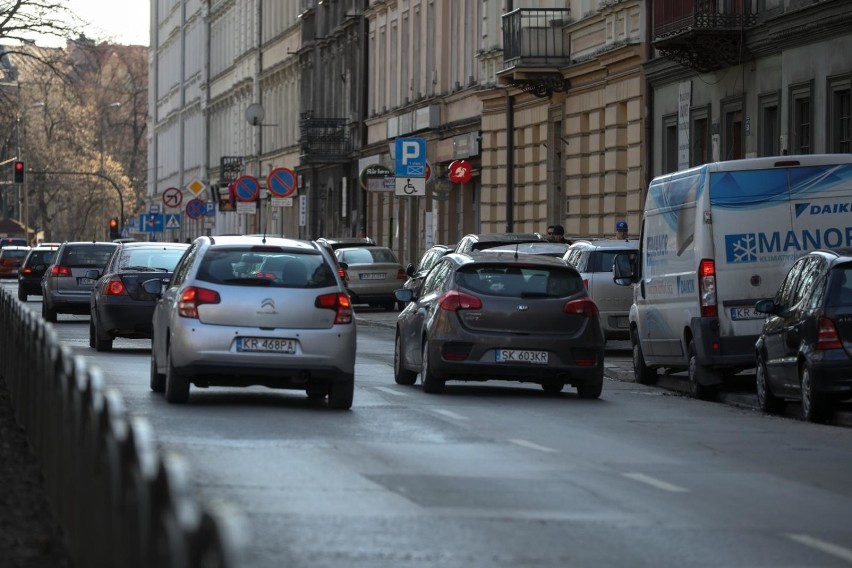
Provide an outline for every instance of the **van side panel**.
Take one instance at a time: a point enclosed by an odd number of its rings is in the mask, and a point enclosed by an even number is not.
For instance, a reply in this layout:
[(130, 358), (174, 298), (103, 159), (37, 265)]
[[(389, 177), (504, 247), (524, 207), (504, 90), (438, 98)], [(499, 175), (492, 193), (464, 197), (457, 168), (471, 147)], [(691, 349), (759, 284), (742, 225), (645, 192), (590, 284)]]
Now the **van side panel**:
[(696, 219), (697, 211), (706, 208), (698, 205), (708, 197), (704, 189), (706, 176), (703, 168), (657, 180), (650, 185), (647, 198), (643, 232), (643, 266), (642, 279), (634, 290), (637, 318), (638, 333), (647, 364), (660, 365), (675, 362), (682, 363), (685, 355), (681, 339), (683, 330), (698, 313), (696, 271), (697, 262), (696, 243), (707, 241), (701, 232), (707, 229)]

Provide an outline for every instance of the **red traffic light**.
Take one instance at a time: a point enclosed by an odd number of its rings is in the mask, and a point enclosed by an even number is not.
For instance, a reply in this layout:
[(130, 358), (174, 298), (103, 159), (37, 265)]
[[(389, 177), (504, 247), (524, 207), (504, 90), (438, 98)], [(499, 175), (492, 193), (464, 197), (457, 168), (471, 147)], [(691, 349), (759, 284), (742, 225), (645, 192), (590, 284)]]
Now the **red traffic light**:
[(109, 221), (109, 227), (113, 229), (118, 227), (118, 220), (115, 218), (111, 218)]
[(23, 183), (24, 179), (25, 165), (23, 161), (14, 161), (14, 183)]

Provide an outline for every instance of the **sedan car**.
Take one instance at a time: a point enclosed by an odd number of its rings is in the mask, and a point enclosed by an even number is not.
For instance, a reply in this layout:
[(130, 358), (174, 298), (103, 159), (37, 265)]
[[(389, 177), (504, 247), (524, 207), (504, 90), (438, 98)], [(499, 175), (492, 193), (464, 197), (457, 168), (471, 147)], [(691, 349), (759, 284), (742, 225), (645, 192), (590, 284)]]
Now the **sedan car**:
[(597, 305), (600, 311), (601, 322), (607, 339), (629, 339), (629, 313), (633, 300), (633, 288), (617, 285), (613, 279), (613, 262), (616, 255), (625, 253), (632, 260), (638, 252), (638, 241), (614, 240), (606, 240), (576, 241), (569, 246), (563, 258), (578, 270), (591, 297)]
[(17, 277), (17, 276), (25, 258), (31, 247), (23, 246), (8, 246), (0, 249), (0, 277)]
[(356, 327), (350, 300), (336, 271), (333, 259), (325, 247), (314, 242), (275, 237), (251, 236), (203, 237), (196, 238), (176, 267), (173, 276), (162, 289), (157, 278), (143, 283), (145, 291), (158, 297), (153, 316), (150, 388), (156, 392), (165, 392), (166, 400), (173, 403), (188, 402), (191, 384), (197, 387), (260, 385), (275, 388), (305, 390), (310, 398), (328, 397), (328, 407), (336, 409), (349, 409), (353, 402), (356, 340)]
[(388, 247), (372, 246), (339, 248), (333, 252), (341, 264), (345, 265), (348, 276), (348, 290), (353, 304), (368, 304), (372, 306), (380, 306), (387, 310), (395, 310), (397, 303), (394, 294), (396, 289), (400, 288), (406, 280), (406, 274), (404, 269), (393, 252)]
[(18, 299), (23, 302), (27, 301), (29, 295), (41, 295), (42, 291), (41, 286), (41, 282), (47, 268), (51, 263), (53, 256), (58, 249), (59, 243), (45, 243), (32, 248), (28, 252), (18, 273)]
[(90, 302), (91, 292), (97, 279), (93, 277), (92, 271), (101, 271), (118, 245), (110, 242), (84, 241), (82, 242), (64, 242), (58, 249), (52, 259), (52, 263), (46, 271), (41, 283), (42, 291), (42, 317), (49, 322), (56, 322), (58, 313), (81, 314), (86, 315), (90, 313)]
[(464, 254), (452, 253), (442, 257), (417, 290), (401, 289), (395, 295), (401, 301), (409, 302), (397, 319), (394, 355), (394, 373), (397, 384), (414, 384), (419, 372), (424, 392), (441, 393), (449, 380), (484, 381), (493, 379), (537, 383), (547, 392), (559, 393), (566, 384), (576, 388), (580, 398), (598, 398), (602, 392), (605, 342), (596, 305), (588, 295), (578, 272), (560, 259), (544, 256), (481, 252)]
[(756, 344), (756, 389), (759, 406), (766, 413), (780, 413), (788, 399), (801, 401), (802, 415), (807, 421), (822, 421), (830, 417), (833, 403), (852, 398), (852, 248), (834, 251), (817, 250), (800, 257), (788, 271), (774, 298), (759, 301), (754, 308), (767, 316)]
[(102, 272), (95, 270), (87, 276), (98, 279), (91, 293), (90, 310), (89, 345), (99, 351), (110, 351), (114, 338), (121, 337), (135, 339), (151, 338), (152, 318), (157, 296), (144, 291), (142, 284), (152, 279), (162, 282), (168, 282), (177, 263), (189, 245), (180, 243), (128, 242), (121, 243), (109, 260)]

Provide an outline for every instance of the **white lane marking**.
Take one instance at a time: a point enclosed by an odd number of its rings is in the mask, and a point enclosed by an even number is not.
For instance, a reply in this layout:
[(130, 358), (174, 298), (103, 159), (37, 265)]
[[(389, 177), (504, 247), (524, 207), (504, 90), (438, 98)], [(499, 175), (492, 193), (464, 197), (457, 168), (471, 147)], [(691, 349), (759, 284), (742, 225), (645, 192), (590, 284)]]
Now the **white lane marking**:
[(376, 388), (376, 389), (386, 393), (389, 394), (397, 396), (407, 396), (406, 394), (398, 390), (393, 389), (388, 387), (379, 386), (374, 388)]
[(626, 477), (649, 485), (662, 490), (673, 492), (688, 492), (688, 489), (675, 485), (641, 473), (626, 472), (621, 474)]
[(451, 411), (442, 409), (432, 409), (432, 411), (438, 414), (457, 420), (468, 420), (468, 418)]
[(852, 564), (852, 549), (847, 548), (836, 545), (805, 534), (797, 534), (789, 533), (784, 536), (794, 541), (804, 545), (818, 550), (846, 561)]
[(536, 444), (536, 443), (521, 439), (510, 439), (509, 441), (514, 444), (527, 448), (549, 453), (557, 453), (557, 450)]

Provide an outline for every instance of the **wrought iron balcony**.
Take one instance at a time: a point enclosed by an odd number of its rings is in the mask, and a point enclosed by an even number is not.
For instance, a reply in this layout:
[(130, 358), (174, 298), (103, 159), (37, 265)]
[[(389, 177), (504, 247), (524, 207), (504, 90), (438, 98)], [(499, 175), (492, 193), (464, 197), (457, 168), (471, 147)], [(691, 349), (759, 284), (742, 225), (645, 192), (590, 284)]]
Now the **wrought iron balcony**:
[(331, 118), (314, 118), (310, 112), (302, 113), (300, 124), (300, 144), (301, 154), (306, 161), (318, 162), (346, 160), (352, 150), (352, 146), (350, 136), (347, 130), (347, 119)]
[(504, 71), (499, 74), (510, 84), (518, 87), (542, 97), (548, 97), (555, 91), (565, 91), (571, 86), (557, 69), (570, 64), (570, 55), (564, 28), (570, 23), (570, 9), (517, 9), (503, 15), (503, 61)]
[(659, 50), (661, 55), (701, 72), (707, 72), (738, 64), (745, 56), (745, 31), (757, 24), (757, 9), (754, 0), (657, 0), (654, 4), (654, 47)]

